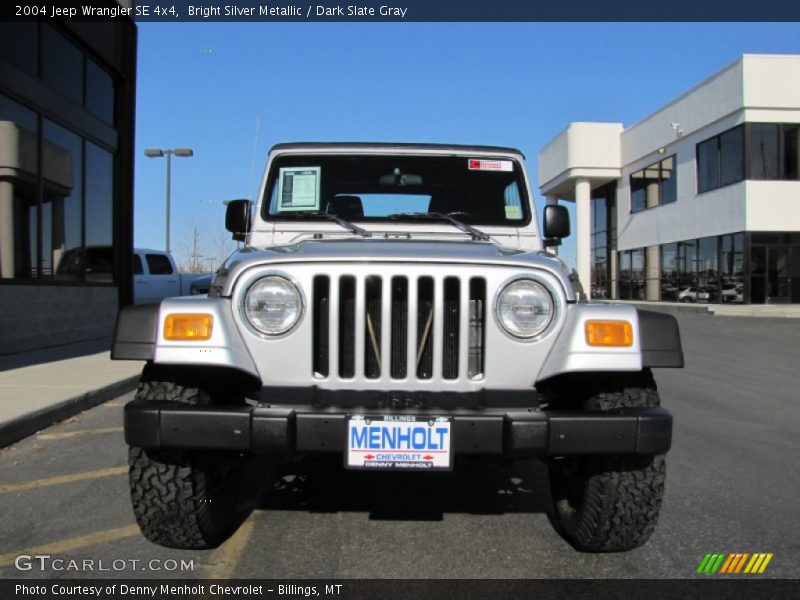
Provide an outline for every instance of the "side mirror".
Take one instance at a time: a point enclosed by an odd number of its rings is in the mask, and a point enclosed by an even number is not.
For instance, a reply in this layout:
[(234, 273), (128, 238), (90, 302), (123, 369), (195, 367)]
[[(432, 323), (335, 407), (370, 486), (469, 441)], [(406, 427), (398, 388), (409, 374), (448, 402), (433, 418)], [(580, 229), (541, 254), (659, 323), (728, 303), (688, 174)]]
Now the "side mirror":
[(240, 241), (244, 241), (247, 232), (249, 228), (251, 202), (246, 199), (237, 199), (228, 201), (226, 206), (225, 229), (232, 233), (233, 240)]
[(559, 205), (547, 205), (544, 207), (543, 228), (545, 245), (550, 246), (560, 245), (561, 239), (570, 236), (570, 223), (568, 211), (566, 207)]

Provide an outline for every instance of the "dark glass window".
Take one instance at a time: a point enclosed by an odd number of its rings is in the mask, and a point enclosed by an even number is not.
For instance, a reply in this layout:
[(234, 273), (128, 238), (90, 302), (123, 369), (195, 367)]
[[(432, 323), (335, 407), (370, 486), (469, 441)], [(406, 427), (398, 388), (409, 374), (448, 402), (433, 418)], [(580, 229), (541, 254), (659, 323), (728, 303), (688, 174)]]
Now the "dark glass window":
[(800, 131), (800, 126), (796, 125), (783, 125), (783, 148), (784, 152), (783, 161), (784, 178), (789, 179), (800, 179), (800, 152), (798, 152), (798, 131)]
[(660, 180), (659, 171), (659, 165), (658, 163), (644, 169), (645, 201), (646, 208), (650, 208), (658, 206), (660, 204), (659, 197), (660, 196), (659, 189)]
[(661, 254), (660, 258), (661, 270), (661, 299), (664, 301), (677, 301), (679, 289), (678, 268), (678, 256), (677, 243), (669, 243), (661, 246)]
[(720, 273), (721, 290), (720, 297), (721, 302), (744, 303), (744, 233), (734, 234), (721, 236)]
[(720, 186), (726, 186), (744, 180), (744, 140), (743, 127), (739, 126), (720, 135)]
[(698, 244), (697, 265), (698, 287), (707, 294), (706, 301), (713, 302), (718, 301), (719, 297), (718, 266), (718, 240), (717, 236), (698, 239)]
[(113, 189), (113, 154), (87, 141), (86, 146), (86, 246), (112, 246)]
[(776, 179), (780, 177), (779, 149), (779, 124), (766, 124), (754, 123), (749, 125), (749, 164), (748, 177), (752, 179)]
[(672, 203), (677, 200), (677, 176), (675, 168), (675, 157), (672, 156), (661, 161), (660, 180), (660, 202), (662, 205)]
[(42, 28), (42, 79), (59, 93), (79, 104), (83, 104), (84, 73), (83, 54), (77, 48), (55, 29), (47, 25)]
[(716, 137), (701, 143), (697, 145), (697, 153), (698, 183), (698, 192), (702, 193), (718, 187), (719, 183), (718, 139)]
[(692, 240), (678, 243), (678, 252), (677, 256), (679, 289), (679, 299), (682, 299), (681, 294), (686, 298), (686, 292), (688, 288), (697, 286), (696, 267), (696, 240)]
[(673, 155), (636, 172), (631, 175), (631, 212), (638, 212), (644, 209), (675, 202), (677, 198), (677, 190), (675, 166), (675, 159)]
[(646, 256), (644, 248), (618, 252), (619, 268), (619, 298), (630, 300), (641, 300), (645, 299), (646, 278)]
[(632, 174), (630, 179), (631, 193), (631, 211), (633, 213), (642, 211), (646, 207), (645, 196), (645, 186), (646, 188), (644, 170), (640, 170)]
[(29, 278), (38, 276), (38, 159), (38, 124), (36, 114), (8, 97), (0, 95), (0, 121), (11, 121), (0, 125), (0, 139), (7, 137), (18, 141), (17, 163), (4, 170), (3, 184), (0, 188), (0, 278)]
[(142, 264), (140, 256), (137, 254), (133, 254), (133, 275), (141, 275), (144, 273)]
[(22, 71), (34, 77), (38, 77), (38, 38), (39, 24), (34, 21), (0, 21), (0, 58)]
[[(5, 121), (11, 121), (24, 128), (29, 132), (34, 133), (38, 130), (38, 124), (36, 113), (4, 95), (0, 94), (0, 120)], [(34, 148), (34, 157), (35, 155), (35, 146)]]
[(42, 233), (43, 249), (42, 264), (43, 274), (51, 273), (58, 268), (59, 263), (66, 251), (82, 246), (82, 140), (79, 136), (46, 119), (43, 126), (43, 224)]
[(603, 299), (611, 297), (614, 283), (611, 278), (612, 272), (610, 261), (613, 255), (611, 237), (616, 225), (613, 218), (615, 202), (615, 190), (614, 185), (610, 184), (592, 191), (591, 208), (591, 282), (590, 297)]
[(92, 60), (87, 59), (86, 76), (86, 107), (96, 115), (108, 123), (113, 124), (114, 120), (114, 85), (112, 77), (104, 70)]
[(151, 275), (168, 275), (173, 273), (173, 269), (169, 260), (165, 255), (159, 254), (146, 254), (146, 259), (149, 271)]

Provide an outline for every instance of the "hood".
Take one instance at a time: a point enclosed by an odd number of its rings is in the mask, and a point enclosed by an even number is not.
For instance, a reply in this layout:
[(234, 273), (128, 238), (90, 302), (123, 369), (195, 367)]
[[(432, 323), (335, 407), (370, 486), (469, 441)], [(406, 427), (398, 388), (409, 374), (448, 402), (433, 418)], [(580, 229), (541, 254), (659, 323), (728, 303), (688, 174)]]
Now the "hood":
[(244, 248), (231, 255), (220, 268), (213, 286), (221, 289), (223, 297), (230, 295), (234, 282), (242, 272), (255, 266), (297, 263), (354, 262), (368, 263), (385, 262), (477, 264), (510, 266), (544, 269), (556, 276), (564, 287), (568, 301), (574, 301), (575, 297), (565, 264), (556, 256), (542, 251), (532, 252), (502, 247), (490, 242), (460, 241), (433, 241), (362, 238), (358, 239), (343, 239), (309, 240), (291, 245), (262, 248)]

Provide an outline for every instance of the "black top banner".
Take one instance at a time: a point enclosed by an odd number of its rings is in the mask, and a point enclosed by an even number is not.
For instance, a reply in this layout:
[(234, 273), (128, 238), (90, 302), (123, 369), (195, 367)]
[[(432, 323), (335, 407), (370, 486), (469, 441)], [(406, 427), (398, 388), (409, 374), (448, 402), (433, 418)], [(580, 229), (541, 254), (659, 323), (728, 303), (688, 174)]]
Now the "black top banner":
[(110, 0), (42, 0), (38, 2), (3, 2), (0, 11), (0, 20), (51, 18), (82, 21), (128, 19), (140, 22), (483, 22), (743, 22), (800, 21), (800, 3), (786, 0), (709, 0), (702, 2), (695, 0), (670, 0), (666, 2), (650, 2), (639, 0), (357, 0), (350, 1), (322, 0), (225, 0), (218, 2), (170, 0), (148, 0), (116, 3)]

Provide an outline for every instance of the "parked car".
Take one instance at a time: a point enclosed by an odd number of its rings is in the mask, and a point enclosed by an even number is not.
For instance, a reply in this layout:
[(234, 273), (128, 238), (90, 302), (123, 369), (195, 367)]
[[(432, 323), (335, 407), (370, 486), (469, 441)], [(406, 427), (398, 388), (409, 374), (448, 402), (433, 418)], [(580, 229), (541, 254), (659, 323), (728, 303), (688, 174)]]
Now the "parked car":
[(180, 273), (171, 253), (162, 250), (142, 249), (136, 248), (133, 255), (134, 293), (134, 304), (141, 304), (158, 302), (165, 298), (177, 296), (189, 295), (191, 282), (208, 274), (202, 273)]
[(744, 298), (743, 291), (743, 283), (734, 284), (723, 284), (721, 296), (722, 302), (734, 302), (738, 303), (743, 302)]
[(208, 295), (214, 276), (213, 274), (208, 274), (197, 278), (191, 281), (190, 286), (190, 295)]
[(113, 248), (109, 246), (88, 246), (66, 250), (61, 256), (55, 269), (55, 279), (61, 281), (82, 281), (96, 283), (113, 283)]
[(680, 291), (678, 295), (678, 300), (681, 302), (708, 302), (710, 298), (710, 293), (704, 288), (691, 286), (693, 287), (688, 287)]

